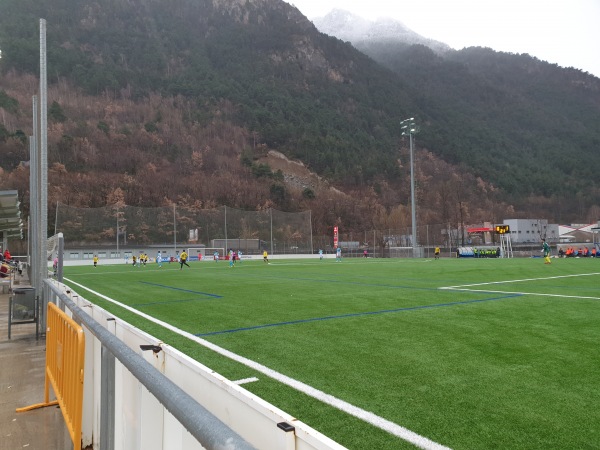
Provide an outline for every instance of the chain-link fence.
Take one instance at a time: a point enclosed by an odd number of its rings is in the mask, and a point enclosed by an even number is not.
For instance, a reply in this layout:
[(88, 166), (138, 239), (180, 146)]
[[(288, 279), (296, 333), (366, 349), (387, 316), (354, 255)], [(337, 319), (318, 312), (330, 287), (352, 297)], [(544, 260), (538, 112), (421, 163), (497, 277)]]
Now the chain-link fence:
[(197, 247), (213, 247), (232, 248), (242, 251), (246, 254), (256, 254), (266, 250), (272, 253), (309, 253), (313, 251), (310, 211), (295, 213), (287, 213), (271, 209), (263, 211), (245, 211), (225, 206), (213, 209), (201, 209), (176, 206), (149, 208), (130, 206), (109, 206), (101, 208), (77, 208), (58, 203), (56, 215), (56, 232), (63, 232), (66, 249), (89, 247), (118, 249), (127, 248), (172, 247), (176, 248)]
[[(320, 250), (325, 254), (334, 254), (333, 229), (330, 235), (313, 236), (310, 211), (290, 213), (270, 209), (262, 211), (246, 211), (224, 206), (212, 209), (205, 209), (175, 206), (149, 208), (130, 206), (111, 206), (100, 208), (77, 208), (58, 203), (56, 215), (56, 232), (64, 233), (66, 249), (81, 248), (111, 249), (106, 255), (120, 254), (122, 249), (150, 249), (156, 247), (175, 249), (199, 247), (240, 250), (246, 255), (259, 254), (265, 249), (272, 254), (316, 254)], [(342, 225), (338, 229), (338, 244), (345, 257), (373, 257), (377, 258), (402, 257), (433, 257), (435, 248), (439, 247), (442, 256), (455, 256), (458, 248), (463, 247), (500, 246), (499, 236), (492, 232), (469, 233), (467, 228), (450, 224), (428, 224), (417, 226), (415, 239), (411, 227), (382, 230), (345, 231)]]
[[(406, 227), (395, 229), (361, 231), (363, 232), (339, 232), (339, 244), (345, 257), (368, 257), (385, 258), (420, 257), (429, 258), (434, 256), (435, 249), (439, 247), (442, 256), (456, 256), (457, 247), (468, 246), (499, 246), (499, 237), (492, 232), (482, 233), (468, 233), (467, 227), (457, 227), (450, 224), (429, 224), (416, 227), (416, 240), (413, 240), (412, 227)], [(325, 254), (334, 253), (333, 238), (329, 236), (315, 236), (313, 240), (315, 251), (322, 250)]]

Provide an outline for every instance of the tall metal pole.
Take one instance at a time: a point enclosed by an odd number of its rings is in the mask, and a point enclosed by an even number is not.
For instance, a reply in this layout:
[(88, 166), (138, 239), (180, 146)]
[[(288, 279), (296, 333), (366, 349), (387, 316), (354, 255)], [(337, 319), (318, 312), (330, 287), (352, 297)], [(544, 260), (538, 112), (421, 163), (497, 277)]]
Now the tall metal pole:
[(40, 275), (38, 271), (40, 257), (39, 244), (39, 184), (39, 165), (38, 160), (39, 124), (38, 119), (39, 115), (38, 100), (35, 94), (32, 98), (33, 122), (33, 132), (30, 143), (30, 222), (28, 238), (31, 246), (31, 258), (29, 261), (31, 276), (32, 287), (34, 287), (37, 293), (41, 286), (39, 279)]
[(225, 247), (224, 252), (225, 250), (226, 255), (228, 255), (228, 248), (229, 250), (228, 244), (227, 225), (227, 208), (228, 207), (224, 206), (224, 225), (225, 243)]
[(270, 230), (271, 246), (270, 250), (271, 254), (274, 254), (273, 245), (273, 217), (272, 213), (273, 209), (271, 207), (270, 210)]
[(58, 259), (56, 273), (57, 280), (62, 283), (63, 281), (63, 276), (64, 254), (64, 238), (63, 233), (60, 233), (55, 236), (58, 240), (57, 249), (57, 255)]
[(416, 213), (415, 190), (414, 167), (413, 137), (412, 124), (409, 132), (410, 150), (410, 165), (411, 187), (411, 209), (412, 231), (412, 237), (413, 257), (416, 257), (417, 241), (417, 234)]
[(119, 257), (119, 213), (118, 204), (116, 207), (116, 256)]
[(59, 203), (57, 200), (56, 204), (55, 219), (55, 223), (54, 234), (55, 236), (58, 232), (57, 229), (58, 221), (59, 207)]
[(47, 156), (47, 71), (46, 36), (46, 23), (45, 19), (40, 19), (40, 105), (40, 133), (39, 148), (40, 152), (39, 165), (39, 183), (40, 193), (38, 201), (40, 206), (39, 223), (39, 242), (40, 258), (36, 265), (39, 271), (39, 279), (40, 289), (38, 293), (42, 307), (40, 313), (40, 325), (42, 330), (45, 330), (46, 324), (46, 319), (45, 315), (47, 299), (43, 299), (43, 292), (41, 288), (41, 280), (48, 277), (48, 257), (47, 252), (48, 216), (48, 176), (47, 169), (48, 165)]
[(311, 254), (315, 253), (314, 252), (313, 241), (312, 222), (312, 213), (310, 209), (309, 211), (309, 215), (310, 233), (310, 240)]
[(401, 121), (402, 135), (409, 135), (410, 155), (410, 166), (411, 188), (411, 205), (412, 227), (412, 239), (413, 257), (416, 257), (416, 253), (418, 244), (417, 239), (416, 205), (415, 194), (414, 158), (413, 141), (413, 136), (417, 131), (416, 126), (414, 122), (414, 118), (412, 118)]
[(174, 235), (174, 249), (175, 255), (177, 252), (177, 238), (176, 233), (177, 235), (176, 218), (176, 206), (177, 205), (173, 204), (173, 219), (174, 227), (173, 225)]

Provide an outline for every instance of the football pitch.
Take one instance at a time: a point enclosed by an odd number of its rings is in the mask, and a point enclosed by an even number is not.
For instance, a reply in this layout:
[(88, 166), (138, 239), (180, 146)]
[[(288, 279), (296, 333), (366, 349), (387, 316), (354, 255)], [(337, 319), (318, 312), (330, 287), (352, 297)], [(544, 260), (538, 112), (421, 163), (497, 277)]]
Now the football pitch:
[[(515, 259), (345, 259), (337, 264), (332, 256), (325, 259), (279, 259), (275, 256), (268, 265), (261, 261), (243, 261), (230, 269), (228, 262), (190, 262), (190, 268), (164, 262), (162, 269), (152, 263), (143, 268), (121, 265), (64, 267), (65, 282), (81, 295), (194, 358), (230, 380), (257, 378), (243, 387), (351, 449), (405, 449), (416, 448), (493, 449), (600, 449), (600, 258), (556, 259), (546, 266), (541, 258)], [(198, 337), (194, 341), (177, 333), (177, 329)], [(149, 318), (170, 324), (170, 330)], [(239, 356), (233, 358), (220, 348)]]

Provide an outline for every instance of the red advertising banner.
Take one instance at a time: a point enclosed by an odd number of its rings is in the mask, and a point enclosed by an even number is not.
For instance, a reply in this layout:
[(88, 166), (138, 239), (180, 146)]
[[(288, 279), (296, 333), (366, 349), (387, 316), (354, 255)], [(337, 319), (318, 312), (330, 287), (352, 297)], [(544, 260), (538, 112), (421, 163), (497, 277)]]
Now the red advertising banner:
[(338, 246), (338, 228), (336, 225), (334, 228), (334, 237), (333, 235), (334, 243), (334, 248), (337, 248)]

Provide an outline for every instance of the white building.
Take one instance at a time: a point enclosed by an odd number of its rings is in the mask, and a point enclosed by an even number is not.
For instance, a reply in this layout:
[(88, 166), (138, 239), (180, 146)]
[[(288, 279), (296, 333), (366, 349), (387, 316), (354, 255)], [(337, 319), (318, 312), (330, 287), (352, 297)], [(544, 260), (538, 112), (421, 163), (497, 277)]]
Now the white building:
[(547, 219), (506, 219), (502, 222), (506, 225), (509, 225), (511, 240), (514, 243), (539, 243), (544, 238), (549, 242), (559, 242), (559, 228), (558, 224), (548, 224)]

